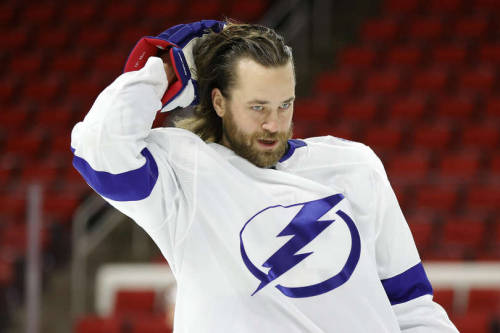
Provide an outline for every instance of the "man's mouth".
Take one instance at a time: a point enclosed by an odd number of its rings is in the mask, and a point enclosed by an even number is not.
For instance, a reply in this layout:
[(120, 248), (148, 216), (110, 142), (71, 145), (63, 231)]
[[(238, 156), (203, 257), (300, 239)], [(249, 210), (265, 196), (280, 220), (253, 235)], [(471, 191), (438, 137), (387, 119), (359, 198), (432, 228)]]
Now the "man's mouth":
[(264, 139), (259, 139), (258, 141), (260, 145), (261, 145), (267, 148), (271, 148), (275, 146), (277, 144), (278, 140)]

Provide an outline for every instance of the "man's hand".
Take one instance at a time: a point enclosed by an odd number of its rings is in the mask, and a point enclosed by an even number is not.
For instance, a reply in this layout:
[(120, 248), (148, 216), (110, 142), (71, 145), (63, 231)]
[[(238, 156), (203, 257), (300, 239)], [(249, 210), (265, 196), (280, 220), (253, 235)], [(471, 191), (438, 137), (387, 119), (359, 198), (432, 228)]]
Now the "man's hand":
[(143, 67), (150, 56), (159, 56), (163, 59), (169, 83), (166, 93), (162, 98), (162, 111), (169, 111), (179, 107), (185, 107), (198, 103), (198, 99), (196, 85), (196, 77), (192, 76), (192, 71), (195, 67), (192, 52), (193, 44), (210, 31), (219, 32), (223, 29), (224, 23), (219, 21), (211, 20), (203, 20), (203, 21), (186, 24), (177, 25), (163, 32), (155, 37), (147, 36), (140, 39), (130, 54), (125, 65), (124, 72), (138, 70)]

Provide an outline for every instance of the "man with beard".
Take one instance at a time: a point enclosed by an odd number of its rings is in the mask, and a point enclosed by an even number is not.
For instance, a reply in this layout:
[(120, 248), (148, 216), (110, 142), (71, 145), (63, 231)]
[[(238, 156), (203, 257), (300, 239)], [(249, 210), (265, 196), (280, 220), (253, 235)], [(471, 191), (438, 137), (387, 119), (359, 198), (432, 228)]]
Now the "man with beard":
[[(101, 93), (84, 120), (76, 125), (72, 133), (73, 164), (92, 188), (114, 206), (137, 222), (151, 236), (169, 263), (177, 282), (177, 298), (174, 327), (177, 332), (457, 332), (443, 309), (432, 301), (432, 288), (427, 278), (410, 232), (380, 161), (368, 146), (328, 136), (298, 140), (291, 139), (295, 77), (291, 50), (273, 29), (255, 25), (203, 21), (174, 27), (155, 37), (143, 37), (130, 54), (123, 74)], [(176, 121), (175, 128), (151, 129), (156, 112), (196, 104), (194, 115)]]

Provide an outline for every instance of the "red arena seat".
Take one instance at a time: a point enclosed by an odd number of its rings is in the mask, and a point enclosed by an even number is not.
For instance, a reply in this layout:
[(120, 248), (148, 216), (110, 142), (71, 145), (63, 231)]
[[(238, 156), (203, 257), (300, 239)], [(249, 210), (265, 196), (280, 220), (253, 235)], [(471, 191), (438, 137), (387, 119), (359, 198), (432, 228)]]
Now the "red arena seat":
[(416, 208), (423, 211), (438, 212), (444, 213), (448, 213), (454, 210), (456, 206), (458, 198), (458, 192), (456, 186), (442, 185), (426, 185), (418, 188), (416, 195)]
[(423, 70), (415, 72), (411, 81), (411, 90), (415, 92), (424, 92), (434, 94), (443, 92), (447, 87), (450, 81), (450, 75), (449, 71), (445, 68), (434, 66)]
[(451, 140), (452, 136), (452, 127), (448, 123), (444, 122), (436, 123), (422, 125), (415, 129), (413, 140), (413, 144), (414, 148), (421, 148), (429, 150), (442, 150), (447, 148)]
[(364, 42), (380, 44), (378, 43), (385, 43), (392, 44), (397, 40), (399, 32), (399, 24), (396, 20), (389, 18), (377, 18), (366, 20), (361, 29), (361, 38)]
[(153, 314), (155, 311), (155, 300), (156, 294), (154, 290), (119, 290), (115, 296), (114, 315), (141, 314)]
[(406, 66), (410, 68), (415, 67), (421, 64), (423, 57), (423, 53), (421, 49), (415, 45), (396, 45), (387, 52), (385, 59), (386, 64), (390, 66)]
[(424, 151), (410, 151), (410, 152), (398, 154), (392, 158), (388, 164), (387, 171), (389, 178), (393, 183), (402, 184), (420, 184), (425, 182), (430, 170), (430, 155)]
[(75, 324), (75, 333), (121, 333), (121, 321), (117, 318), (102, 318), (95, 316), (89, 316), (78, 319)]
[(332, 94), (336, 96), (346, 96), (350, 94), (353, 90), (357, 80), (357, 75), (354, 71), (346, 70), (339, 70), (332, 72), (327, 72), (319, 75), (316, 82), (316, 91), (320, 94)]
[(466, 216), (462, 215), (460, 216), (451, 216), (446, 219), (443, 229), (442, 245), (446, 246), (447, 245), (465, 247), (477, 248), (484, 243), (486, 228), (486, 222), (479, 217), (473, 216)]
[(391, 103), (388, 107), (389, 117), (392, 120), (404, 122), (410, 122), (412, 123), (419, 120), (423, 117), (427, 110), (428, 106), (428, 102), (426, 96), (419, 94), (413, 94), (400, 96), (393, 98)]
[(500, 310), (500, 287), (498, 288), (491, 288), (477, 289), (475, 288), (470, 290), (469, 295), (467, 312), (486, 313)]
[(400, 72), (395, 70), (391, 70), (373, 71), (366, 74), (364, 82), (364, 88), (365, 92), (375, 94), (381, 94), (388, 95), (397, 93), (401, 89), (402, 77)]
[(475, 152), (460, 152), (456, 153), (449, 153), (441, 156), (438, 165), (438, 174), (440, 178), (457, 182), (458, 183), (469, 182), (474, 181), (477, 174), (480, 168), (481, 156)]
[(463, 91), (470, 92), (476, 92), (486, 94), (492, 91), (497, 79), (496, 74), (495, 68), (489, 67), (482, 66), (470, 69), (469, 69), (461, 73), (458, 80), (458, 88)]
[(487, 44), (484, 44), (480, 46), (478, 54), (478, 59), (482, 64), (486, 64), (499, 65), (500, 63), (500, 43), (491, 43)]
[(436, 64), (440, 65), (444, 65), (461, 66), (465, 64), (468, 53), (466, 45), (460, 44), (438, 44), (432, 51), (432, 61)]
[(257, 20), (264, 13), (266, 9), (269, 5), (269, 0), (255, 0), (253, 1), (233, 1), (229, 12), (231, 13), (230, 17), (233, 17), (243, 21), (244, 22), (253, 22)]
[(444, 28), (442, 20), (438, 17), (427, 17), (425, 16), (423, 17), (416, 18), (410, 21), (409, 26), (407, 33), (407, 37), (411, 40), (422, 41), (431, 41), (443, 38)]
[(379, 107), (379, 100), (374, 96), (368, 95), (355, 99), (346, 101), (341, 105), (340, 110), (340, 114), (343, 118), (351, 121), (355, 121), (368, 122), (373, 120), (377, 115)]
[(371, 47), (365, 46), (353, 46), (341, 50), (338, 57), (339, 61), (339, 67), (342, 69), (346, 67), (355, 68), (370, 68), (377, 62), (378, 55), (375, 49)]

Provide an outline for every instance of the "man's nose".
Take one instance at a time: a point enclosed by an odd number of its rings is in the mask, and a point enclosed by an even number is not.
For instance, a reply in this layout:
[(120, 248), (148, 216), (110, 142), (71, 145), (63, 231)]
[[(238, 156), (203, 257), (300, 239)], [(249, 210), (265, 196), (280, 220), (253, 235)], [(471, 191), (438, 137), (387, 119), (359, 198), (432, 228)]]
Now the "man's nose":
[(271, 133), (277, 133), (279, 128), (278, 123), (278, 115), (277, 111), (271, 111), (264, 120), (262, 127), (265, 130)]

